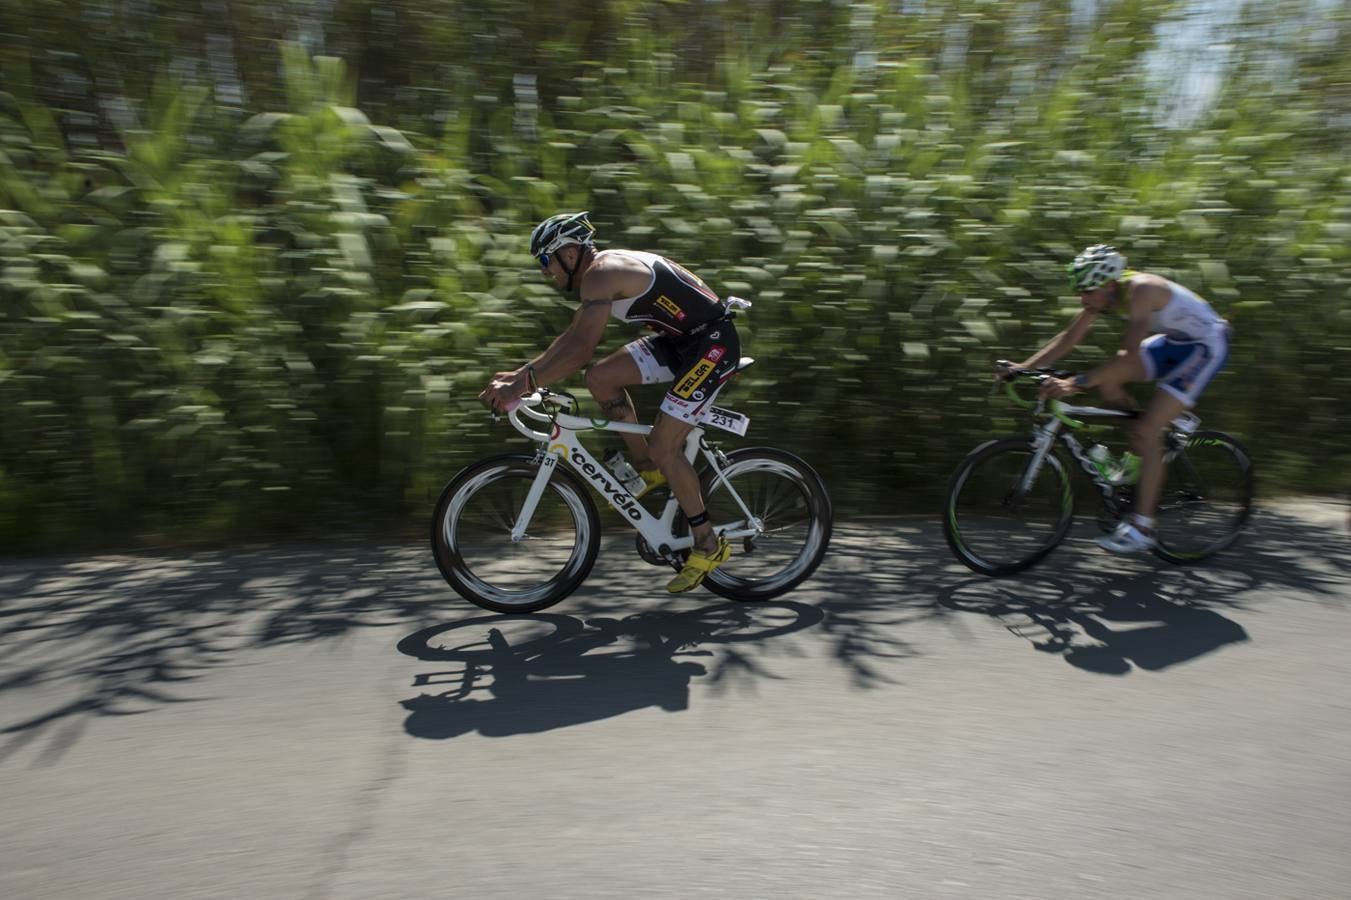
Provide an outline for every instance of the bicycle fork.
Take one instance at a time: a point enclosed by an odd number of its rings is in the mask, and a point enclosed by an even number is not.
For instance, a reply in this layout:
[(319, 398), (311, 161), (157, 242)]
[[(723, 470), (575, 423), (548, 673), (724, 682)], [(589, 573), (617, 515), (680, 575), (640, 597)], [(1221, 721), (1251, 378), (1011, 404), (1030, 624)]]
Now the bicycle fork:
[(526, 531), (536, 508), (545, 490), (559, 458), (556, 454), (540, 451), (538, 470), (529, 490), (524, 503), (512, 528), (511, 539), (512, 543), (518, 543), (526, 539)]
[(1033, 449), (1033, 455), (1026, 468), (1018, 486), (1016, 499), (1020, 500), (1029, 493), (1045, 461), (1046, 456), (1054, 445), (1062, 425), (1057, 421), (1053, 420), (1035, 431), (1032, 439)]

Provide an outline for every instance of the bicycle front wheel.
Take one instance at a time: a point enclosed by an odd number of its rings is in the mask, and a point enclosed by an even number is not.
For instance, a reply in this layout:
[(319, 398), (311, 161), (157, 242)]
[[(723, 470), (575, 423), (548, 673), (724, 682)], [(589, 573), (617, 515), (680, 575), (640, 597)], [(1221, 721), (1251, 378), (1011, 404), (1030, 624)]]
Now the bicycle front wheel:
[(1006, 576), (1025, 570), (1049, 554), (1067, 535), (1073, 519), (1073, 496), (1070, 478), (1062, 460), (1053, 452), (1047, 452), (1035, 477), (1028, 483), (1027, 475), (1035, 454), (1031, 441), (1023, 436), (993, 440), (976, 448), (960, 463), (950, 482), (945, 506), (944, 535), (957, 558), (971, 570), (988, 576)]
[(511, 534), (539, 468), (531, 455), (509, 454), (488, 458), (461, 471), (442, 491), (432, 520), (431, 541), (436, 563), (446, 581), (462, 596), (484, 609), (507, 613), (532, 612), (549, 606), (569, 595), (589, 575), (600, 546), (599, 516), (583, 485), (567, 470), (556, 467), (530, 520), (524, 541), (512, 542)]
[(727, 453), (728, 465), (719, 473), (712, 466), (702, 474), (702, 487), (710, 520), (718, 531), (747, 528), (747, 510), (758, 524), (759, 534), (732, 540), (733, 556), (705, 578), (703, 584), (715, 594), (735, 601), (765, 601), (794, 589), (815, 571), (827, 550), (833, 526), (833, 510), (825, 484), (811, 466), (792, 453), (768, 448), (748, 448)]
[(1208, 558), (1233, 544), (1250, 516), (1253, 492), (1252, 465), (1246, 450), (1236, 439), (1217, 431), (1200, 431), (1190, 436), (1186, 446), (1176, 451), (1168, 466), (1155, 522), (1157, 542), (1154, 552), (1164, 560), (1175, 563), (1190, 563)]

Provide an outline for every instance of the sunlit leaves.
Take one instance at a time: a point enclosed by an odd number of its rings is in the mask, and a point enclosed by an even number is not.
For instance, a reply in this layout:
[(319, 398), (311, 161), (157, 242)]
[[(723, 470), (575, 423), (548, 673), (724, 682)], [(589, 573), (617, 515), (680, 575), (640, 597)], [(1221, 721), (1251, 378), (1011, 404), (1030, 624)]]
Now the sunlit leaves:
[[(934, 0), (895, 15), (896, 3), (639, 4), (569, 10), (495, 1), (462, 18), (413, 0), (390, 16), (332, 22), (325, 56), (263, 43), (239, 49), (242, 104), (222, 104), (221, 83), (178, 83), (153, 64), (127, 76), (135, 97), (104, 147), (67, 145), (57, 115), (29, 89), (0, 98), (0, 490), (0, 539), (46, 541), (61, 531), (294, 523), (337, 496), (360, 510), (421, 511), (428, 490), (469, 459), (514, 437), (488, 428), (474, 397), (491, 373), (529, 360), (569, 323), (574, 308), (545, 283), (523, 245), (533, 223), (558, 209), (591, 209), (603, 244), (666, 252), (723, 292), (748, 295), (756, 307), (737, 322), (758, 365), (727, 397), (824, 469), (840, 508), (886, 508), (934, 489), (960, 453), (1009, 420), (983, 393), (990, 359), (1030, 354), (1077, 310), (1063, 283), (1064, 259), (1089, 241), (1114, 240), (1137, 266), (1179, 279), (1214, 301), (1238, 328), (1230, 368), (1207, 394), (1204, 415), (1266, 450), (1275, 436), (1315, 449), (1337, 444), (1331, 407), (1302, 403), (1315, 370), (1321, 397), (1351, 388), (1336, 360), (1351, 346), (1351, 204), (1347, 200), (1345, 61), (1332, 38), (1310, 39), (1306, 52), (1257, 7), (1244, 12), (1267, 43), (1239, 44), (1212, 113), (1181, 126), (1160, 122), (1142, 60), (1175, 3), (1101, 3), (1093, 29), (1074, 25), (1070, 3)], [(1326, 471), (1315, 453), (1282, 455), (1269, 483), (1319, 487)], [(1105, 358), (1117, 337), (1104, 327), (1071, 363)], [(1272, 79), (1271, 45), (1286, 47), (1289, 79)], [(1251, 378), (1287, 402), (1256, 405)], [(159, 34), (136, 52), (151, 60), (170, 39)], [(1332, 3), (1328, 21), (1343, 29), (1347, 9)], [(602, 351), (633, 338), (612, 327)], [(646, 411), (656, 393), (634, 391)]]

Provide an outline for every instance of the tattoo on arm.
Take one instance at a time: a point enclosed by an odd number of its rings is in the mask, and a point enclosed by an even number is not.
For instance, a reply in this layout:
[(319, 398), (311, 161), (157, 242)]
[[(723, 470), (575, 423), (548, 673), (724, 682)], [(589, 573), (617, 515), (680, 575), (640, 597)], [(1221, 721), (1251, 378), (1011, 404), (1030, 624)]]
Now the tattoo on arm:
[(602, 408), (611, 419), (616, 418), (618, 414), (633, 410), (626, 395), (622, 394), (620, 396), (612, 400), (602, 403)]

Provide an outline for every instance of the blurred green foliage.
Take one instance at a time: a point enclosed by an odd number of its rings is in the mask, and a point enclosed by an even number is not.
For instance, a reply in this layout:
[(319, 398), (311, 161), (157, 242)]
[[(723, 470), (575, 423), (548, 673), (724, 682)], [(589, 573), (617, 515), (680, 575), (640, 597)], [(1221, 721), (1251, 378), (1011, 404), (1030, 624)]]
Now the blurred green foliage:
[[(542, 279), (525, 249), (530, 226), (555, 211), (591, 208), (604, 245), (662, 251), (756, 308), (739, 322), (746, 351), (761, 362), (725, 399), (753, 417), (752, 434), (802, 452), (824, 472), (841, 507), (874, 513), (929, 510), (959, 456), (980, 440), (1023, 424), (1002, 399), (986, 397), (991, 360), (1028, 356), (1078, 309), (1063, 280), (1063, 264), (1083, 244), (1114, 241), (1137, 267), (1172, 277), (1206, 295), (1237, 327), (1230, 365), (1201, 402), (1202, 417), (1251, 443), (1266, 490), (1351, 490), (1340, 404), (1351, 392), (1351, 0), (1244, 5), (1212, 97), (1191, 103), (1176, 88), (1187, 60), (1158, 56), (1160, 29), (1188, 22), (1188, 4), (1155, 0), (1101, 2), (1090, 17), (1068, 0), (876, 2), (612, 1), (576, 7), (458, 0), (131, 3), (10, 0), (0, 21), (0, 548), (56, 548), (72, 540), (216, 537), (425, 514), (439, 485), (479, 454), (524, 443), (504, 426), (491, 430), (474, 397), (492, 372), (520, 364), (567, 324), (573, 308)], [(1113, 350), (1118, 334), (1104, 326), (1068, 363), (1087, 366)], [(612, 327), (604, 350), (634, 338)]]

